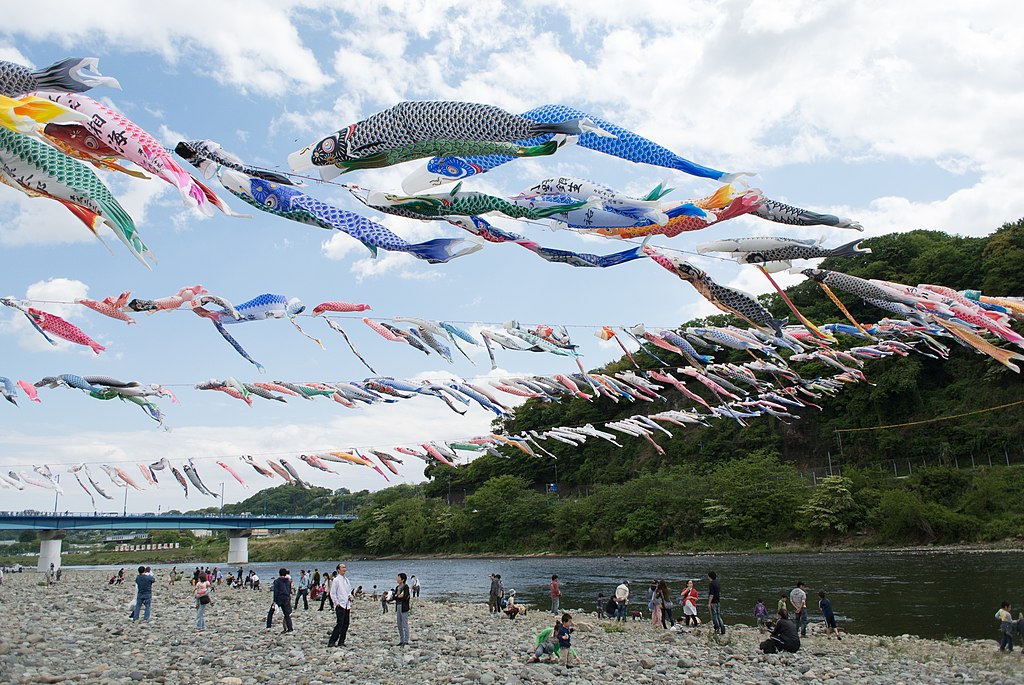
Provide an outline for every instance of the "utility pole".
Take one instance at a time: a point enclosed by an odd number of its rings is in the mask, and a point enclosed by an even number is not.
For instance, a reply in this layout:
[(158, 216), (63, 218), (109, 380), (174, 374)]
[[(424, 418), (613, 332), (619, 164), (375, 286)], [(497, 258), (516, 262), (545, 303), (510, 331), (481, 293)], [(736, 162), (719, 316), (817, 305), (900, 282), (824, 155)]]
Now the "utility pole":
[(123, 511), (123, 515), (126, 516), (127, 510), (127, 500), (128, 490), (126, 486), (125, 491), (125, 493)]
[(221, 498), (220, 506), (220, 510), (221, 514), (223, 512), (224, 498), (224, 482), (222, 482), (221, 485), (221, 493), (220, 500)]
[[(54, 513), (55, 514), (57, 513), (58, 507), (59, 491), (55, 490), (55, 494)], [(60, 475), (58, 473), (56, 476), (56, 480), (59, 486), (59, 479)]]

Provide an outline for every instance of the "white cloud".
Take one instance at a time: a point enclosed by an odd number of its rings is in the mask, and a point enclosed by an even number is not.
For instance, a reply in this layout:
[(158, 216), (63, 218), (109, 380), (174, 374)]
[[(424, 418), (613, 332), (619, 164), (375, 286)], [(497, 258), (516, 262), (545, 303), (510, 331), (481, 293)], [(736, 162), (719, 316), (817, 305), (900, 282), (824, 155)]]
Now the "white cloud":
[[(195, 63), (202, 66), (198, 73), (241, 91), (278, 96), (294, 90), (317, 90), (331, 82), (321, 69), (314, 54), (302, 41), (293, 18), (297, 11), (320, 3), (253, 0), (228, 0), (212, 3), (195, 0), (182, 0), (173, 4), (145, 6), (145, 17), (137, 14), (139, 6), (130, 0), (112, 0), (101, 12), (53, 0), (36, 3), (32, 12), (9, 16), (2, 30), (8, 35), (19, 35), (35, 40), (52, 40), (68, 45), (98, 42), (121, 49), (159, 54), (170, 65)], [(182, 21), (182, 17), (202, 17), (201, 22)], [(39, 16), (47, 16), (47, 22), (38, 21)]]
[[(165, 455), (177, 468), (192, 457), (206, 486), (218, 493), (223, 482), (226, 501), (240, 501), (260, 488), (281, 485), (280, 478), (265, 479), (237, 458), (242, 454), (252, 455), (258, 460), (285, 458), (313, 485), (354, 490), (379, 489), (389, 484), (371, 469), (332, 464), (338, 476), (313, 470), (298, 459), (298, 454), (355, 448), (388, 450), (397, 445), (414, 446), (430, 440), (458, 440), (488, 432), (492, 414), (473, 403), (464, 417), (454, 413), (437, 398), (404, 399), (400, 405), (375, 405), (322, 422), (302, 423), (278, 423), (267, 427), (215, 425), (178, 427), (169, 433), (154, 431), (82, 431), (72, 442), (61, 436), (4, 431), (0, 438), (4, 448), (0, 463), (5, 468), (24, 468), (46, 461), (55, 473), (64, 471), (65, 466), (85, 461), (93, 465), (102, 460), (123, 467), (134, 477), (139, 470), (134, 464), (155, 462)], [(170, 474), (158, 472), (159, 485), (146, 487), (146, 493), (128, 492), (128, 508), (132, 511), (155, 511), (158, 507), (187, 509), (213, 505), (215, 500), (189, 490), (189, 498), (184, 501), (182, 490)], [(23, 492), (4, 492), (5, 501), (10, 509), (45, 508), (41, 503), (52, 502), (53, 493), (31, 488)], [(66, 495), (60, 499), (60, 508), (84, 512), (90, 508), (87, 496), (77, 488), (66, 487), (74, 476), (63, 474)], [(101, 510), (120, 510), (124, 493), (113, 486), (97, 466), (90, 466), (101, 486), (116, 498), (112, 501), (96, 498)], [(399, 469), (401, 482), (423, 481), (423, 463), (411, 457)], [(218, 458), (234, 468), (251, 487), (244, 490), (227, 471), (215, 464)], [(393, 484), (397, 478), (385, 470)]]
[(171, 128), (165, 123), (160, 123), (156, 137), (165, 147), (174, 148), (178, 141), (189, 140), (188, 136)]
[[(72, 54), (90, 54), (81, 47), (99, 44), (153, 56), (248, 95), (253, 111), (265, 112), (269, 135), (310, 141), (405, 99), (443, 98), (494, 103), (517, 112), (548, 102), (571, 104), (638, 132), (694, 161), (728, 171), (757, 169), (760, 183), (781, 201), (862, 220), (866, 237), (924, 227), (977, 236), (1024, 214), (1021, 132), (1024, 46), (1013, 33), (1024, 15), (1019, 3), (961, 4), (757, 0), (725, 3), (653, 2), (530, 0), (519, 4), (457, 0), (448, 3), (354, 0), (343, 7), (317, 2), (188, 2), (146, 8), (146, 31), (140, 31), (136, 4), (121, 0), (96, 10), (46, 1), (34, 13), (8, 16), (2, 34), (31, 41), (56, 41)], [(318, 420), (273, 420), (274, 429), (242, 425), (178, 426), (174, 432), (74, 431), (74, 437), (3, 434), (11, 447), (1, 459), (24, 464), (43, 452), (55, 460), (118, 457), (263, 453), (423, 440), (485, 432), (490, 415), (476, 407), (462, 420), (437, 400), (425, 399)], [(555, 292), (599, 298), (610, 322), (653, 310), (635, 296), (633, 275), (648, 279), (661, 304), (648, 326), (666, 325), (719, 311), (675, 277), (652, 265), (602, 271), (603, 291), (577, 287), (595, 274), (545, 264), (515, 247), (495, 247), (537, 270)], [(667, 176), (678, 197), (706, 194), (712, 184), (664, 169), (629, 164), (586, 150), (562, 150), (553, 159), (521, 160), (467, 182), (466, 188), (505, 196), (554, 173), (593, 178), (634, 194)], [(0, 246), (92, 241), (61, 206), (8, 193), (0, 196)], [(106, 176), (158, 255), (164, 240), (197, 240), (201, 236), (146, 232), (160, 219), (190, 227), (196, 221), (167, 183)], [(461, 272), (393, 252), (371, 261), (355, 241), (335, 233), (321, 245), (326, 260), (350, 259), (353, 280), (432, 279)], [(827, 235), (830, 246), (857, 237), (849, 232), (789, 227), (747, 217), (691, 235), (654, 240), (686, 251), (706, 240), (735, 235)], [(444, 225), (378, 217), (331, 184), (310, 184), (309, 194), (376, 219), (412, 243), (458, 232)], [(757, 294), (771, 287), (756, 270), (716, 260), (694, 259), (719, 282)], [(283, 161), (263, 151), (261, 123), (227, 121), (226, 134), (259, 147), (246, 156), (277, 168)], [(168, 116), (160, 137), (168, 142), (199, 122), (171, 99), (148, 108)], [(375, 189), (394, 189), (419, 162), (359, 175), (360, 182)], [(491, 318), (517, 316), (502, 297), (478, 287), (469, 306), (487, 307)], [(355, 489), (382, 485), (379, 475), (353, 467), (326, 479)], [(495, 350), (500, 360), (519, 370), (545, 366), (549, 356)], [(943, 180), (940, 190), (923, 190), (898, 175), (923, 166)], [(581, 243), (588, 238), (509, 225), (543, 244)], [(233, 263), (264, 274), (268, 263), (251, 258), (238, 241), (231, 249)], [(1, 323), (7, 333), (42, 342), (18, 314)], [(850, 193), (822, 199), (825, 166)], [(879, 170), (875, 185), (846, 180), (855, 165)], [(127, 90), (115, 99), (130, 112), (145, 106), (126, 99), (134, 74), (121, 76)], [(27, 64), (26, 52), (10, 41), (0, 57)], [(465, 346), (483, 375), (488, 372), (483, 347)], [(174, 482), (157, 489), (168, 503), (182, 504)], [(219, 484), (219, 467), (201, 457), (203, 477)], [(240, 404), (225, 397), (215, 406), (230, 418)], [(628, 245), (607, 241), (591, 252), (612, 252)], [(244, 495), (225, 472), (229, 500)], [(204, 30), (182, 21), (181, 16), (203, 16)], [(533, 272), (524, 282), (522, 306), (527, 307)], [(617, 354), (617, 346), (592, 341), (602, 353)], [(223, 249), (213, 237), (201, 250)], [(402, 295), (382, 288), (381, 300)], [(557, 318), (546, 300), (543, 316)]]
[(8, 45), (0, 45), (0, 60), (8, 61), (33, 68), (35, 65), (19, 50), (16, 47)]
[[(0, 245), (15, 247), (90, 242), (96, 239), (87, 228), (61, 204), (48, 198), (29, 197), (4, 185), (0, 199), (0, 209), (7, 218), (0, 226)], [(132, 218), (137, 228), (145, 228), (147, 221), (147, 214), (151, 204), (160, 200), (171, 186), (158, 179), (145, 180), (132, 178), (123, 174), (105, 174), (103, 180), (119, 203)], [(131, 260), (109, 227), (104, 224), (98, 228), (99, 234), (117, 258)], [(141, 231), (144, 241), (152, 247)]]
[[(28, 305), (72, 322), (84, 320), (83, 307), (74, 303), (75, 299), (88, 297), (88, 286), (79, 280), (55, 277), (33, 283), (27, 287), (25, 295)], [(49, 336), (56, 344), (52, 345), (33, 327), (24, 314), (16, 310), (4, 308), (4, 312), (11, 312), (0, 323), (0, 333), (16, 336), (19, 347), (30, 352), (72, 352), (92, 356), (93, 352), (89, 348), (68, 342), (51, 334)], [(97, 336), (89, 336), (101, 343), (105, 341)]]
[(387, 275), (396, 277), (403, 280), (431, 280), (444, 278), (444, 273), (435, 267), (422, 262), (409, 254), (401, 252), (389, 252), (381, 250), (376, 258), (365, 258), (357, 260), (351, 265), (351, 272), (356, 276), (356, 282), (360, 283), (369, 278)]
[(9, 247), (44, 244), (63, 244), (89, 242), (95, 239), (84, 225), (70, 214), (66, 208), (57, 202), (43, 198), (31, 198), (5, 185), (0, 191), (0, 209), (7, 218), (0, 226), (0, 244)]
[(365, 250), (365, 248), (361, 243), (345, 233), (338, 232), (333, 234), (329, 239), (322, 242), (321, 247), (322, 253), (329, 259), (339, 261), (343, 259), (350, 253), (360, 250)]

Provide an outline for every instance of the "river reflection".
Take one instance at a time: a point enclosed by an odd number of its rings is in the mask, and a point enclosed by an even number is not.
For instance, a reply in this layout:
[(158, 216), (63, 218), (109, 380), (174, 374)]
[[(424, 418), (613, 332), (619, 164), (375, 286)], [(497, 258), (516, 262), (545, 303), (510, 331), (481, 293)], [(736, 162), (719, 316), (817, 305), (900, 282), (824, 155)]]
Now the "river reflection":
[[(831, 599), (841, 627), (851, 632), (890, 635), (911, 634), (927, 637), (997, 638), (997, 625), (993, 617), (1002, 599), (1012, 602), (1016, 610), (1024, 608), (1024, 593), (1019, 584), (1024, 552), (856, 552), (805, 554), (701, 555), (577, 558), (578, 557), (369, 560), (345, 559), (353, 586), (390, 588), (398, 571), (419, 577), (423, 597), (486, 603), (490, 573), (500, 573), (506, 589), (516, 589), (517, 600), (537, 609), (550, 608), (547, 586), (553, 573), (559, 575), (562, 593), (561, 609), (594, 611), (597, 592), (609, 596), (623, 579), (631, 582), (631, 605), (649, 617), (647, 588), (653, 579), (666, 579), (675, 596), (688, 579), (695, 579), (700, 596), (699, 609), (702, 620), (707, 620), (707, 570), (716, 570), (722, 587), (722, 613), (726, 623), (753, 624), (753, 606), (760, 597), (773, 613), (780, 594), (789, 592), (799, 579), (806, 582), (812, 621), (821, 617), (817, 610), (817, 592), (824, 589)], [(297, 578), (299, 569), (333, 569), (337, 560), (247, 564), (268, 581), (282, 565), (290, 569)]]

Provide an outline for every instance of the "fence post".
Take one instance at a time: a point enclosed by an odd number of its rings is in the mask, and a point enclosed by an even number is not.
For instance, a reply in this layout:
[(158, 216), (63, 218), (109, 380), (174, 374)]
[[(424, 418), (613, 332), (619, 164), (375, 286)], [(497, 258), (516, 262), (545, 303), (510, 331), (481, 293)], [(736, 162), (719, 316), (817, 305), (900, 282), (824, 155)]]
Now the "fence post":
[(1007, 449), (1004, 446), (1004, 453), (1006, 460), (1007, 466), (1010, 466), (1010, 462)]
[(896, 462), (895, 460), (892, 460), (893, 468), (895, 477), (898, 477), (898, 473), (897, 469)]

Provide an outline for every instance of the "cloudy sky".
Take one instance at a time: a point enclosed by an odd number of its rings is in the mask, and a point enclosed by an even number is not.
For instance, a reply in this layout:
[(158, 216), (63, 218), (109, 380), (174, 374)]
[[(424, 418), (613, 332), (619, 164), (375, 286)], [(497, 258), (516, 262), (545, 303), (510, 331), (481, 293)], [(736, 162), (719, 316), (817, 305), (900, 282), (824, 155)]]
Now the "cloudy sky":
[[(118, 109), (170, 148), (180, 139), (211, 138), (252, 164), (283, 169), (289, 152), (401, 100), (450, 99), (494, 104), (518, 113), (548, 102), (572, 105), (638, 132), (699, 163), (729, 171), (756, 171), (751, 184), (776, 199), (861, 220), (867, 236), (923, 228), (980, 236), (1024, 215), (1022, 148), (1024, 45), (1012, 35), (1024, 12), (1018, 3), (728, 1), (646, 2), (374, 2), (179, 2), (163, 5), (111, 0), (102, 6), (36, 1), (31, 12), (9, 13), (0, 29), (0, 59), (41, 67), (68, 56), (98, 56), (102, 73), (117, 77), (124, 90), (96, 89), (91, 94)], [(325, 400), (245, 405), (219, 393), (195, 391), (191, 385), (209, 378), (301, 381), (362, 379), (367, 373), (324, 322), (302, 318), (303, 327), (324, 340), (324, 351), (280, 320), (233, 326), (235, 336), (268, 370), (262, 376), (227, 345), (208, 323), (184, 311), (139, 317), (132, 327), (68, 303), (78, 296), (99, 299), (125, 291), (152, 299), (198, 283), (236, 303), (268, 291), (298, 297), (309, 305), (336, 299), (370, 303), (375, 317), (410, 316), (465, 322), (466, 328), (509, 321), (566, 325), (592, 367), (618, 355), (592, 335), (600, 324), (668, 326), (714, 311), (688, 286), (647, 260), (599, 271), (548, 263), (513, 245), (495, 245), (442, 266), (391, 253), (374, 260), (352, 239), (261, 214), (250, 219), (201, 216), (185, 208), (169, 184), (102, 174), (160, 261), (150, 273), (106, 233), (112, 256), (61, 206), (0, 187), (1, 294), (24, 298), (77, 324), (108, 349), (98, 357), (80, 346), (48, 346), (15, 311), (0, 312), (0, 375), (31, 381), (57, 373), (102, 374), (170, 386), (181, 402), (161, 401), (170, 431), (161, 431), (134, 406), (88, 399), (78, 391), (42, 389), (41, 404), (0, 405), (0, 467), (28, 471), (33, 464), (118, 463), (194, 460), (205, 481), (232, 502), (249, 495), (214, 460), (246, 454), (273, 457), (357, 446), (389, 446), (478, 435), (488, 429), (490, 414), (477, 406), (461, 417), (430, 398), (352, 411)], [(668, 199), (702, 196), (716, 187), (708, 181), (571, 148), (545, 159), (515, 162), (465, 184), (467, 189), (510, 195), (555, 174), (589, 178), (630, 193), (643, 193), (666, 178), (676, 190)], [(404, 378), (479, 377), (490, 371), (485, 354), (451, 364), (381, 339), (356, 320), (342, 321), (357, 347), (380, 372)], [(686, 251), (709, 239), (765, 234), (823, 238), (832, 246), (854, 237), (838, 229), (785, 229), (751, 217), (655, 243)], [(493, 223), (553, 247), (609, 254), (625, 245), (498, 218)], [(164, 483), (145, 493), (128, 493), (128, 510), (206, 506), (214, 501)], [(499, 352), (499, 374), (572, 372), (571, 361), (534, 354)], [(766, 289), (760, 275), (723, 260), (692, 258), (721, 282), (758, 293)], [(379, 488), (385, 481), (370, 470), (352, 468), (322, 479), (293, 459), (311, 481), (332, 487)], [(351, 174), (352, 183), (392, 192), (419, 163)], [(457, 235), (456, 228), (376, 216), (410, 241)], [(52, 508), (53, 493), (2, 491), (3, 509)], [(89, 511), (91, 503), (65, 472), (60, 510)], [(351, 210), (360, 209), (337, 185), (315, 184), (307, 192)], [(422, 464), (408, 460), (401, 481), (422, 480)], [(111, 486), (115, 499), (99, 508), (121, 509), (123, 493)], [(259, 475), (241, 471), (255, 490)], [(247, 209), (224, 192), (237, 212)]]

